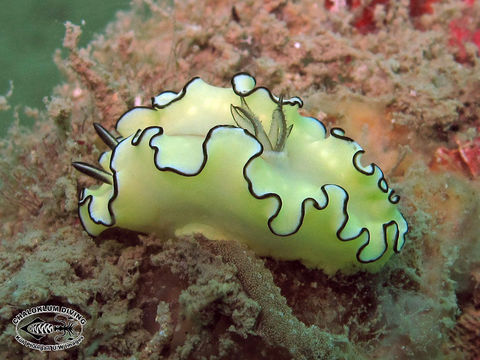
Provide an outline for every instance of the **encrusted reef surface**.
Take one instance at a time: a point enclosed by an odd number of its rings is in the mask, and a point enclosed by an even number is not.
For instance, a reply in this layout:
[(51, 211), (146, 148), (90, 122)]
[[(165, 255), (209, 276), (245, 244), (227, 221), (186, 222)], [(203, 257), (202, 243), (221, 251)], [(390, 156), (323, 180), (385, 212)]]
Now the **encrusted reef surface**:
[[(480, 355), (480, 229), (479, 187), (480, 163), (480, 65), (478, 56), (480, 3), (456, 0), (440, 1), (237, 1), (182, 1), (171, 4), (134, 0), (130, 11), (119, 13), (116, 20), (85, 49), (76, 47), (82, 28), (68, 23), (63, 48), (55, 56), (66, 81), (55, 88), (44, 110), (28, 110), (38, 120), (33, 131), (14, 126), (0, 145), (1, 168), (0, 357), (4, 359), (433, 359), (478, 359)], [(214, 85), (226, 86), (232, 74), (246, 70), (276, 93), (301, 96), (306, 106), (301, 111), (321, 119), (329, 127), (340, 126), (367, 150), (366, 157), (381, 166), (390, 183), (402, 197), (399, 204), (411, 227), (403, 252), (393, 257), (379, 273), (329, 276), (298, 263), (258, 257), (247, 248), (235, 242), (210, 241), (201, 235), (181, 238), (142, 235), (120, 230), (111, 230), (94, 239), (84, 233), (77, 215), (78, 190), (95, 182), (73, 171), (71, 160), (93, 162), (104, 149), (93, 130), (93, 121), (111, 129), (121, 113), (136, 105), (149, 105), (150, 97), (165, 89), (177, 90), (193, 76), (200, 76)], [(77, 347), (53, 353), (33, 351), (16, 342), (12, 318), (23, 309), (42, 304), (63, 305), (75, 309), (87, 318), (83, 342)], [(1, 97), (0, 107), (8, 107), (7, 98)]]

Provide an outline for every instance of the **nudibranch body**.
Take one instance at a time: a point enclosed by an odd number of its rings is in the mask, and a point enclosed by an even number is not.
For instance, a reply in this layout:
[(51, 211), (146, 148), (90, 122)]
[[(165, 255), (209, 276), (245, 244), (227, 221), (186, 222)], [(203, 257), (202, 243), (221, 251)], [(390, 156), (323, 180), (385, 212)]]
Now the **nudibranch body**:
[(360, 270), (377, 271), (394, 252), (398, 252), (403, 246), (408, 227), (404, 218), (397, 208), (398, 196), (389, 188), (380, 168), (374, 164), (363, 166), (360, 161), (363, 149), (339, 128), (333, 128), (328, 135), (324, 125), (315, 118), (300, 115), (297, 109), (304, 104), (298, 97), (286, 99), (276, 97), (267, 88), (255, 87), (255, 79), (245, 72), (232, 77), (232, 88), (214, 87), (197, 78), (192, 79), (180, 92), (166, 91), (152, 99), (153, 108), (137, 107), (124, 114), (117, 122), (116, 129), (121, 136), (117, 138), (96, 123), (95, 129), (111, 150), (102, 154), (99, 160), (102, 169), (82, 163), (73, 163), (77, 169), (102, 181), (102, 186), (82, 190), (79, 202), (80, 219), (86, 231), (94, 237), (110, 227), (119, 227), (145, 233), (176, 234), (202, 233), (209, 238), (243, 241), (259, 255), (286, 260), (299, 260), (307, 266), (321, 269), (330, 274), (340, 271), (349, 273)]

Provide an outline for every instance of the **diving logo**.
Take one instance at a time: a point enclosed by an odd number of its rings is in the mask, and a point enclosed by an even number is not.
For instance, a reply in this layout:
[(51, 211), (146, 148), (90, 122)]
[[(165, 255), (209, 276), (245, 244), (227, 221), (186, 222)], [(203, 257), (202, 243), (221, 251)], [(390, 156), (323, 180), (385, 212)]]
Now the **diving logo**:
[(63, 306), (53, 305), (41, 305), (23, 311), (15, 316), (12, 321), (16, 328), (16, 334), (15, 339), (21, 344), (32, 349), (43, 351), (54, 351), (65, 350), (78, 345), (84, 340), (83, 328), (86, 323), (86, 319), (81, 314), (74, 310)]

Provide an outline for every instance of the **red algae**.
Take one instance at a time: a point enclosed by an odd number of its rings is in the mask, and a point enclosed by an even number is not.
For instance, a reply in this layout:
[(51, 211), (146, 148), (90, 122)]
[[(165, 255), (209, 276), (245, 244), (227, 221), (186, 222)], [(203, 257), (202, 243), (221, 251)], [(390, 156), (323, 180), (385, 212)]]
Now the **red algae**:
[[(114, 359), (360, 359), (473, 359), (478, 358), (480, 218), (479, 187), (480, 68), (477, 37), (480, 3), (466, 0), (408, 1), (241, 1), (186, 0), (169, 5), (151, 0), (134, 0), (130, 10), (118, 13), (115, 21), (85, 48), (77, 48), (82, 27), (67, 23), (63, 49), (56, 52), (55, 59), (66, 80), (51, 93), (44, 110), (27, 110), (37, 120), (33, 131), (13, 126), (0, 145), (1, 282), (0, 345), (1, 358)], [(366, 150), (365, 158), (382, 166), (390, 185), (402, 196), (399, 205), (411, 225), (405, 248), (378, 273), (328, 276), (298, 263), (261, 258), (237, 243), (210, 241), (200, 234), (193, 237), (147, 236), (121, 230), (110, 230), (93, 239), (82, 230), (77, 214), (78, 190), (94, 182), (73, 172), (71, 160), (94, 161), (105, 148), (96, 138), (92, 124), (98, 121), (109, 130), (124, 111), (136, 105), (149, 106), (150, 98), (165, 89), (178, 89), (194, 75), (224, 87), (234, 73), (247, 70), (276, 93), (301, 96), (305, 104), (301, 112), (321, 119), (329, 127), (340, 126)], [(16, 342), (12, 318), (23, 309), (42, 304), (57, 304), (74, 308), (87, 318), (83, 342), (77, 347), (49, 354), (31, 350)], [(0, 108), (8, 108), (8, 94), (0, 98)]]

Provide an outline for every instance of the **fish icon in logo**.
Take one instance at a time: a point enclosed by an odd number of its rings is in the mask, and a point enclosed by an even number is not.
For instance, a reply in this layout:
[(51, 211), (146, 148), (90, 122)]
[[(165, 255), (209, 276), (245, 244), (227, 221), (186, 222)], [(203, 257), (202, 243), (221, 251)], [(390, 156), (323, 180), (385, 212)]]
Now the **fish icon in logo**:
[(16, 332), (15, 339), (21, 344), (33, 350), (46, 351), (53, 351), (66, 350), (80, 344), (84, 338), (83, 333), (84, 327), (87, 322), (84, 316), (75, 310), (64, 306), (63, 305), (41, 305), (26, 309), (17, 314), (12, 320)]
[(51, 323), (45, 321), (39, 317), (37, 317), (27, 324), (20, 328), (22, 330), (37, 340), (39, 340), (46, 336), (54, 333), (58, 333), (54, 338), (55, 343), (59, 343), (70, 340), (78, 336), (78, 332), (74, 328), (76, 322), (71, 318), (67, 318), (57, 314), (54, 319), (59, 324), (55, 324)]

